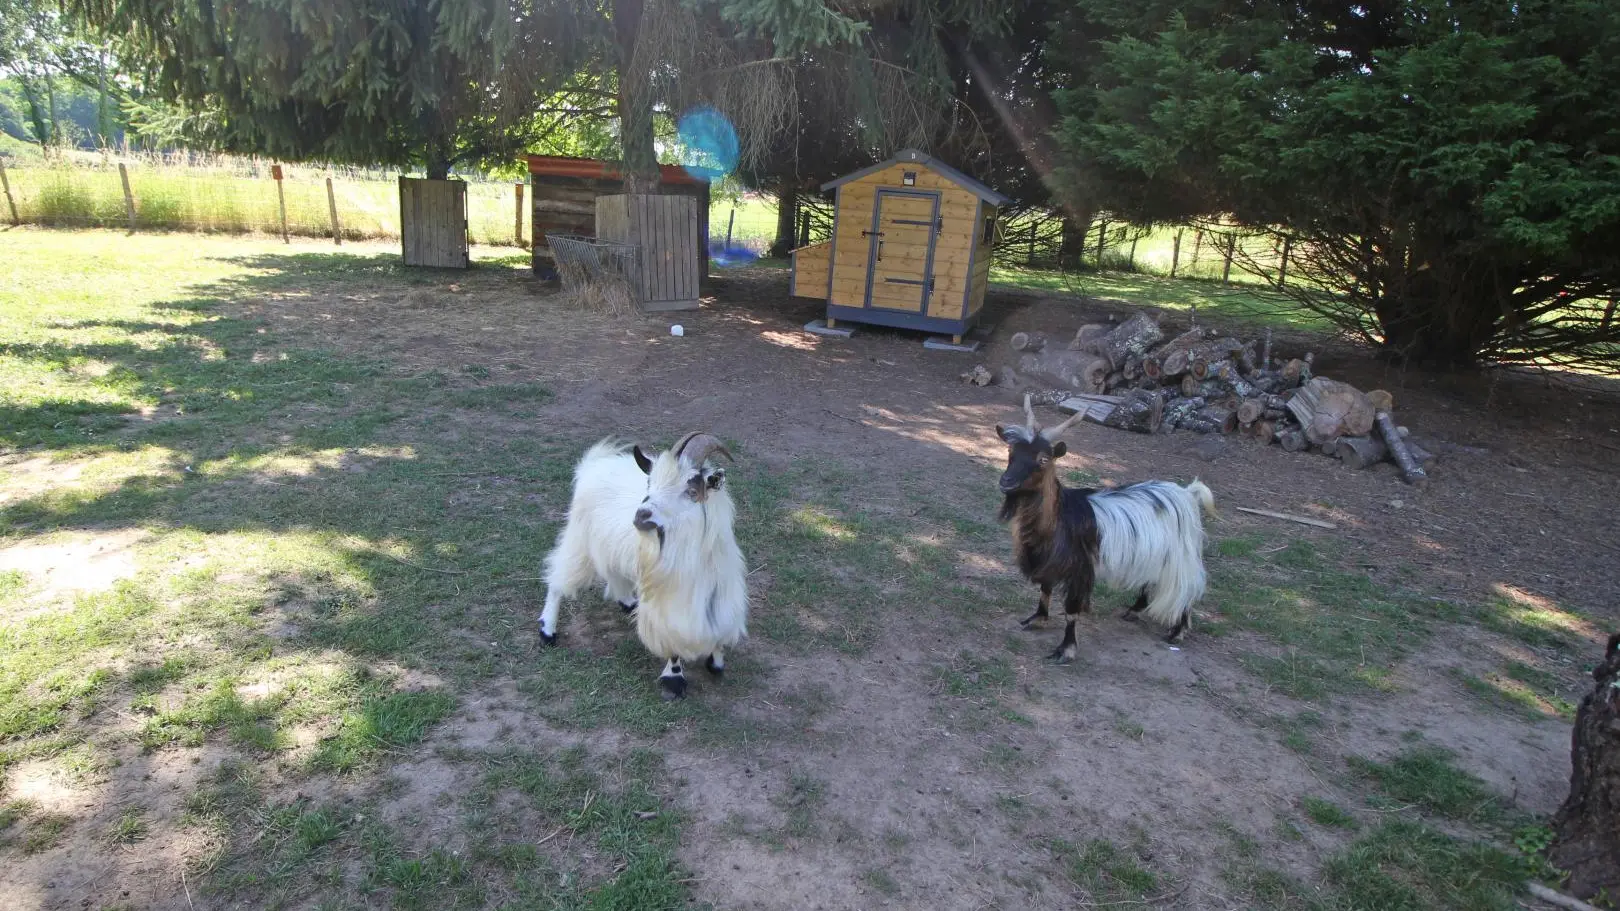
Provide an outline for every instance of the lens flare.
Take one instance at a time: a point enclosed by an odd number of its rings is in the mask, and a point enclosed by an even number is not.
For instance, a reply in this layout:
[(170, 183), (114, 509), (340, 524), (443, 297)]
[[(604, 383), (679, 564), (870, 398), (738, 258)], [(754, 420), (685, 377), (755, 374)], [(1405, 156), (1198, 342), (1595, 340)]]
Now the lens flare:
[(739, 157), (739, 142), (735, 129), (725, 115), (710, 106), (700, 106), (689, 111), (680, 118), (677, 125), (681, 151), (681, 165), (694, 177), (717, 183), (736, 169)]

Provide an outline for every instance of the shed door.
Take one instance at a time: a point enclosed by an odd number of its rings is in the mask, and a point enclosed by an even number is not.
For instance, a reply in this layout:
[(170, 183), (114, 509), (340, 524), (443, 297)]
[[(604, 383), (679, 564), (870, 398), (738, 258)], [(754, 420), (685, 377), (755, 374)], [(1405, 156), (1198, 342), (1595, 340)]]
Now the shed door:
[(872, 231), (867, 232), (870, 240), (869, 264), (865, 302), (868, 307), (922, 314), (926, 312), (931, 286), (932, 262), (939, 218), (939, 195), (932, 193), (880, 190), (877, 195)]

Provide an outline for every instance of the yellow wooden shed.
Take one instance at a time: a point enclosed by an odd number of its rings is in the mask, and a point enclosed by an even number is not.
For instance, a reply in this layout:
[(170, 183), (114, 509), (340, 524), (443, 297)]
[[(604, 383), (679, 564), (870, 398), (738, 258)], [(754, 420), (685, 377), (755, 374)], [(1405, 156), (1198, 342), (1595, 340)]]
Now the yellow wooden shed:
[(830, 240), (793, 250), (792, 295), (827, 300), (827, 324), (832, 328), (840, 320), (948, 334), (958, 342), (982, 311), (996, 229), (997, 212), (1009, 199), (927, 154), (908, 149), (889, 160), (829, 182), (821, 189), (836, 192), (834, 229)]

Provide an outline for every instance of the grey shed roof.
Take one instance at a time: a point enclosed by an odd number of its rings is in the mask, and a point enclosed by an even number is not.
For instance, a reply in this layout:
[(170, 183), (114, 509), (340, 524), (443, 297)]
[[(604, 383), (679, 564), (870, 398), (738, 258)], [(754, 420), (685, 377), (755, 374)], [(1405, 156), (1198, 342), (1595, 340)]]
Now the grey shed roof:
[(822, 191), (831, 190), (897, 164), (916, 163), (925, 165), (993, 206), (1004, 206), (1010, 199), (933, 157), (914, 149), (907, 149), (890, 159), (846, 175), (822, 185)]

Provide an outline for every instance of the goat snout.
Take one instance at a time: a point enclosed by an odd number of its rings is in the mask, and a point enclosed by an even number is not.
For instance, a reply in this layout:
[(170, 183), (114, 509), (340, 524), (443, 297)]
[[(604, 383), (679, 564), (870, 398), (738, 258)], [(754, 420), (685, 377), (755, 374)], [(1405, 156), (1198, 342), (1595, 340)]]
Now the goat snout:
[(637, 529), (644, 532), (651, 532), (659, 530), (660, 527), (653, 517), (652, 511), (646, 507), (642, 507), (635, 512), (634, 520), (634, 524)]
[(1010, 493), (1017, 490), (1021, 485), (1020, 480), (1006, 474), (1000, 477), (999, 485), (1000, 489), (1003, 493)]

